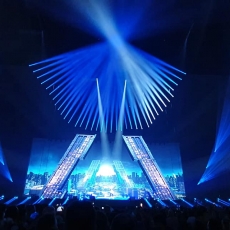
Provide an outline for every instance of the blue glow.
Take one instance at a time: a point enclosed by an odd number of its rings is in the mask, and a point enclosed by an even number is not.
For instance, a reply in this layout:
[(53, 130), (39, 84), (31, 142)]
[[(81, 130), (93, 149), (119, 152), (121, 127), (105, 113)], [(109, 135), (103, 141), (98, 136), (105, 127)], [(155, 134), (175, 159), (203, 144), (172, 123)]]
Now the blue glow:
[(67, 197), (64, 201), (62, 205), (64, 205), (68, 202), (69, 198), (69, 196), (67, 196)]
[(6, 162), (4, 158), (3, 150), (1, 146), (1, 142), (0, 145), (0, 164), (1, 162), (0, 167), (0, 174), (2, 175), (7, 179), (12, 182), (13, 182), (11, 175)]
[[(107, 43), (103, 43), (94, 47), (86, 47), (84, 52), (80, 58), (84, 60), (76, 62), (76, 54), (72, 53), (72, 57), (65, 58), (66, 62), (60, 66), (56, 67), (38, 77), (47, 79), (42, 81), (48, 90), (54, 87), (50, 94), (54, 95), (53, 99), (61, 112), (61, 115), (70, 122), (75, 118), (75, 125), (88, 127), (90, 122), (92, 127), (95, 119), (100, 119), (100, 113), (93, 119), (92, 114), (98, 109), (95, 105), (97, 94), (97, 90), (92, 80), (97, 76), (100, 82), (101, 108), (103, 107), (105, 123), (103, 129), (106, 131), (107, 124), (110, 123), (110, 132), (113, 128), (115, 119), (116, 130), (118, 124), (123, 122), (117, 120), (117, 116), (120, 112), (120, 105), (125, 106), (124, 117), (128, 117), (130, 128), (135, 124), (136, 130), (138, 126), (142, 129), (143, 127), (141, 119), (143, 118), (148, 128), (152, 122), (152, 118), (155, 119), (154, 112), (157, 116), (159, 114), (158, 110), (163, 111), (162, 106), (166, 108), (166, 101), (169, 102), (168, 96), (173, 97), (172, 93), (167, 89), (171, 88), (170, 83), (176, 84), (172, 78), (181, 79), (175, 77), (174, 71), (179, 71), (168, 64), (166, 69), (159, 60), (155, 66), (152, 60), (157, 61), (157, 58), (148, 59), (151, 55), (142, 56), (142, 52), (128, 44), (123, 55), (121, 50), (117, 50), (116, 56), (106, 52), (113, 52)], [(123, 102), (122, 83), (127, 79), (127, 96)], [(43, 65), (48, 62), (41, 62), (36, 65)], [(97, 55), (90, 50), (97, 50)], [(44, 70), (40, 68), (38, 72)]]
[(12, 198), (4, 203), (4, 204), (8, 205), (12, 203), (13, 202), (19, 198), (16, 196)]
[(156, 201), (162, 205), (164, 207), (168, 207), (162, 200), (158, 199)]
[(122, 151), (122, 144), (123, 138), (122, 140), (123, 129), (125, 118), (124, 116), (125, 112), (125, 105), (126, 87), (127, 82), (125, 79), (124, 86), (124, 87), (122, 99), (120, 110), (119, 118), (118, 121), (119, 127), (116, 132), (115, 139), (115, 141), (113, 149), (113, 155), (117, 158), (119, 159)]
[(44, 199), (45, 198), (41, 197), (40, 198), (37, 203), (37, 204), (41, 203)]
[(223, 200), (219, 198), (218, 197), (217, 202), (218, 202), (228, 207), (230, 206), (230, 203)]
[(2, 147), (0, 142), (0, 162), (3, 166), (4, 165), (3, 152)]
[(226, 92), (223, 106), (221, 116), (219, 120), (217, 130), (218, 130), (216, 140), (214, 151), (215, 152), (220, 148), (229, 137), (230, 135), (230, 113), (229, 109), (230, 99), (230, 78), (229, 80)]
[[(101, 132), (100, 133), (101, 137), (101, 141), (102, 153), (104, 157), (108, 157), (110, 152), (108, 138), (106, 131), (107, 131), (107, 121), (105, 124), (105, 118), (103, 109), (101, 100), (100, 89), (98, 79), (96, 79), (97, 89), (98, 101), (98, 105), (100, 120), (100, 128)], [(102, 131), (104, 130), (105, 132)]]
[(196, 198), (194, 198), (194, 203), (200, 206), (203, 206), (203, 202), (199, 200)]
[(210, 200), (206, 198), (205, 197), (205, 201), (216, 206), (217, 207), (221, 207), (221, 206)]
[[(122, 22), (121, 16), (117, 10), (113, 10), (109, 4), (105, 1), (87, 2), (82, 1), (81, 3), (76, 3), (74, 8), (81, 11), (88, 23), (96, 29), (105, 38), (104, 42), (86, 47), (29, 65), (34, 68), (34, 73), (39, 74), (37, 78), (42, 79), (42, 83), (53, 97), (54, 102), (63, 117), (77, 126), (94, 129), (97, 129), (100, 122), (100, 131), (106, 132), (108, 128), (110, 131), (127, 128), (142, 128), (145, 126), (149, 127), (155, 119), (155, 115), (159, 115), (159, 111), (163, 111), (169, 101), (169, 97), (173, 97), (173, 87), (178, 85), (177, 81), (181, 80), (181, 75), (186, 73), (127, 43), (127, 38), (131, 39), (134, 27), (133, 26), (138, 24), (148, 4), (140, 5), (137, 12), (137, 5), (133, 4), (134, 14), (130, 14), (129, 26), (124, 27), (118, 24)], [(97, 88), (94, 83), (96, 77), (100, 83), (100, 100), (96, 100), (98, 96)], [(125, 81), (126, 87), (125, 98), (123, 94), (123, 85)]]
[(48, 205), (51, 206), (56, 199), (57, 198), (53, 198)]
[(177, 206), (179, 205), (174, 201), (175, 200), (170, 199), (170, 202)]
[(214, 178), (229, 171), (230, 159), (230, 144), (229, 146), (230, 140), (230, 111), (229, 107), (230, 101), (230, 78), (228, 81), (227, 89), (225, 95), (223, 106), (221, 110), (220, 116), (217, 123), (218, 124), (217, 131), (218, 129), (216, 138), (215, 145), (212, 152), (205, 171), (202, 176), (198, 184), (205, 182)]
[(147, 204), (149, 208), (152, 208), (152, 206), (150, 202), (149, 202), (147, 198), (144, 198), (144, 199)]
[(25, 204), (27, 201), (31, 199), (31, 197), (28, 197), (26, 198), (17, 205), (20, 205)]
[(40, 203), (44, 198), (43, 197), (39, 197), (33, 204), (34, 205)]
[(192, 207), (194, 207), (191, 203), (182, 198), (180, 199), (189, 206)]

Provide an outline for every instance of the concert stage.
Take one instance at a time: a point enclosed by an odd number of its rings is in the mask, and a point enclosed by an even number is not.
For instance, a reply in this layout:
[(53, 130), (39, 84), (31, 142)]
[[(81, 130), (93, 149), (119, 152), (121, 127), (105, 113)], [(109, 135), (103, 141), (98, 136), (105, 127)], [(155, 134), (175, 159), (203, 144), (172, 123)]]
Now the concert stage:
[[(87, 196), (92, 196), (97, 199), (120, 200), (127, 200), (131, 197), (137, 200), (143, 198), (150, 198), (164, 200), (175, 200), (185, 197), (185, 193), (182, 168), (180, 159), (179, 148), (177, 144), (153, 145), (149, 148), (144, 140), (141, 136), (123, 136), (123, 146), (120, 158), (115, 155), (105, 157), (102, 153), (100, 156), (100, 143), (94, 143), (96, 135), (82, 135), (76, 135), (66, 150), (62, 152), (67, 143), (63, 142), (58, 142), (39, 139), (34, 141), (24, 194), (30, 196), (36, 195), (45, 199), (63, 199), (67, 197), (77, 197), (84, 200)], [(40, 154), (41, 149), (49, 149), (49, 151), (44, 151)]]

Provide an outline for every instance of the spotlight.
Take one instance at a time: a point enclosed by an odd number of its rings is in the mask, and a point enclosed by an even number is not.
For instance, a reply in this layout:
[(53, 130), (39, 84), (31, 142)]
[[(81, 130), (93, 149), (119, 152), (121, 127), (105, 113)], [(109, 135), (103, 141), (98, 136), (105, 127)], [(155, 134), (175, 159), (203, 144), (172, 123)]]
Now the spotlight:
[(43, 200), (45, 199), (43, 197), (39, 197), (33, 204), (34, 205), (39, 203)]
[(221, 206), (210, 200), (206, 198), (205, 199), (206, 202), (216, 206), (217, 207), (221, 207)]
[(68, 202), (69, 198), (69, 196), (67, 196), (67, 197), (63, 203), (62, 205), (64, 205)]
[(161, 204), (163, 207), (168, 207), (162, 200), (158, 199), (157, 198), (157, 202)]
[(0, 200), (3, 200), (4, 199), (4, 195), (2, 195), (1, 197), (0, 195)]
[(152, 207), (151, 203), (146, 199), (148, 198), (144, 198), (145, 201), (149, 208), (153, 208)]
[(189, 206), (192, 207), (194, 207), (192, 204), (185, 200), (186, 199), (181, 198), (181, 200)]
[(170, 202), (174, 204), (175, 206), (179, 206), (178, 205), (174, 200), (170, 199)]
[(203, 206), (202, 201), (201, 201), (196, 198), (194, 198), (194, 203), (200, 206)]
[[(54, 102), (64, 119), (68, 119), (68, 123), (74, 122), (76, 127), (84, 125), (86, 130), (90, 126), (97, 129), (100, 120), (100, 130), (106, 130), (108, 124), (110, 124), (110, 129), (123, 130), (123, 123), (125, 119), (132, 130), (133, 125), (137, 129), (143, 129), (142, 119), (148, 127), (163, 108), (170, 101), (169, 97), (174, 97), (169, 89), (173, 90), (173, 85), (177, 86), (177, 81), (182, 79), (176, 75), (186, 74), (185, 73), (146, 53), (124, 42), (122, 46), (111, 47), (111, 42), (106, 42), (98, 44), (68, 53), (36, 63), (29, 66), (40, 66), (35, 72), (44, 71), (46, 72), (37, 77), (45, 79), (41, 83), (47, 84), (46, 88), (49, 90)], [(98, 75), (97, 86), (100, 82), (100, 97), (101, 104), (95, 103), (98, 99), (98, 95), (97, 88), (95, 84), (95, 75)], [(123, 95), (123, 85), (126, 80), (129, 82)], [(108, 78), (108, 73), (112, 76)], [(121, 120), (119, 121), (119, 112)], [(54, 84), (56, 88), (53, 88)]]
[(217, 198), (217, 202), (218, 202), (228, 207), (230, 206), (230, 203), (223, 200), (219, 198)]
[(4, 203), (4, 204), (9, 205), (10, 204), (17, 199), (19, 198), (16, 196), (12, 198)]
[(230, 127), (230, 112), (229, 108), (230, 92), (230, 78), (229, 80), (225, 94), (225, 97), (223, 107), (221, 113), (221, 117), (219, 117), (215, 145), (212, 152), (207, 165), (206, 169), (203, 174), (200, 180), (200, 183), (207, 181), (215, 177), (224, 173), (229, 170), (229, 149)]
[(51, 206), (56, 199), (56, 197), (54, 198), (50, 201), (49, 206)]
[(28, 197), (26, 198), (17, 205), (20, 205), (25, 204), (27, 201), (31, 199), (31, 197)]

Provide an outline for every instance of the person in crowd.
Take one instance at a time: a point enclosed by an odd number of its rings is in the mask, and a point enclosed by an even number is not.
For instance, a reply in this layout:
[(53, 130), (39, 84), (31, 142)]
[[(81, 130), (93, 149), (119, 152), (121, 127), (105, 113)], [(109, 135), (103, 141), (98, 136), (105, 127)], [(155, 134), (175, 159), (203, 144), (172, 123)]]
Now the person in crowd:
[(48, 214), (45, 214), (39, 218), (36, 226), (36, 230), (58, 230), (57, 223), (57, 221), (55, 215), (51, 213), (46, 213)]
[(4, 222), (4, 228), (2, 229), (17, 230), (19, 229), (18, 225), (18, 221), (19, 213), (18, 208), (15, 206), (9, 206), (6, 208)]
[(55, 215), (56, 213), (56, 211), (54, 207), (52, 206), (48, 206), (44, 208), (42, 212), (42, 215), (50, 214)]
[(109, 229), (109, 224), (106, 214), (101, 211), (96, 211), (96, 229), (99, 230), (109, 230), (110, 228)]
[(169, 209), (167, 219), (166, 217), (166, 222), (167, 226), (171, 228), (173, 230), (177, 230), (178, 228), (178, 217), (176, 215), (175, 211), (171, 209)]
[(27, 205), (12, 206), (0, 205), (0, 230), (230, 230), (230, 211), (229, 207), (211, 207), (196, 206), (192, 208), (180, 207), (181, 208), (155, 206), (154, 203), (152, 208), (132, 206), (126, 207), (114, 207), (103, 208), (93, 207), (93, 203), (86, 201), (70, 201), (67, 205), (56, 210), (56, 208), (42, 204), (36, 207), (39, 211), (35, 211), (35, 207), (32, 205)]
[(0, 229), (3, 229), (4, 223), (4, 219), (6, 207), (6, 205), (2, 204), (0, 204)]
[(114, 217), (114, 218), (111, 225), (111, 230), (135, 230), (136, 225), (135, 224), (135, 218), (134, 218), (129, 214), (125, 213), (121, 213)]
[(209, 230), (216, 230), (220, 229), (221, 230), (222, 228), (221, 223), (218, 219), (212, 218), (208, 221), (207, 228)]
[(66, 230), (96, 230), (96, 214), (93, 205), (89, 202), (75, 201), (68, 207), (67, 207), (65, 219), (65, 224)]

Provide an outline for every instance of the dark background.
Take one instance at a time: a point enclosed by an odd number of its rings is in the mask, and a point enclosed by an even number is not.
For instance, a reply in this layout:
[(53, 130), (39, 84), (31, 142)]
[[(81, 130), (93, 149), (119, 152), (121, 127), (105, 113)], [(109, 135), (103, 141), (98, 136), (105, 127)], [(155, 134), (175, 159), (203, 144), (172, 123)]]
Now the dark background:
[[(223, 179), (230, 174), (225, 175), (199, 186), (197, 184), (204, 170), (215, 141), (218, 110), (222, 105), (226, 86), (230, 71), (230, 2), (226, 0), (211, 1), (207, 0), (170, 0), (164, 4), (169, 4), (168, 10), (170, 14), (165, 15), (166, 26), (156, 33), (150, 33), (144, 38), (131, 41), (134, 45), (181, 69), (187, 73), (176, 89), (174, 98), (165, 112), (158, 117), (151, 128), (136, 132), (127, 130), (124, 134), (142, 135), (147, 142), (180, 142), (186, 189), (187, 196), (195, 197), (207, 195), (222, 196), (230, 190), (230, 184)], [(0, 0), (0, 139), (5, 157), (14, 182), (10, 183), (0, 175), (0, 193), (17, 195), (22, 194), (29, 160), (32, 141), (33, 137), (53, 139), (72, 139), (76, 133), (81, 133), (84, 131), (64, 121), (55, 108), (48, 94), (33, 74), (28, 65), (39, 60), (99, 41), (101, 37), (94, 37), (68, 23), (67, 21), (60, 21), (50, 13), (42, 10), (32, 1)], [(174, 17), (180, 15), (172, 26), (170, 17)], [(187, 41), (186, 52), (184, 52), (185, 41), (190, 29), (190, 33)], [(49, 5), (50, 1), (45, 1), (43, 8)], [(160, 1), (153, 1), (153, 8)], [(53, 1), (53, 4), (57, 4), (61, 1)], [(113, 139), (113, 135), (109, 135), (109, 139)]]

